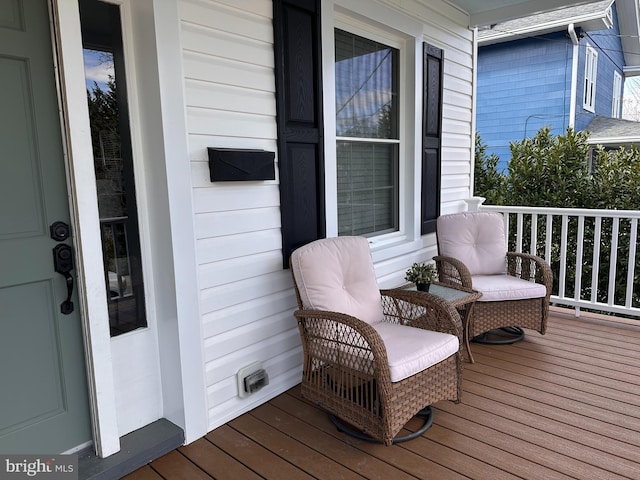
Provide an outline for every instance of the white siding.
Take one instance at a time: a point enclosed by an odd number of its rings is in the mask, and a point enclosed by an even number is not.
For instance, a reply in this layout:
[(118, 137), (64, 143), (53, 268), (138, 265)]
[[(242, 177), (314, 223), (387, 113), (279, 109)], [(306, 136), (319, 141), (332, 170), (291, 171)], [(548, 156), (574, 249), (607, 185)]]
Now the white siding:
[[(239, 1), (183, 0), (180, 6), (187, 123), (189, 139), (199, 284), (209, 419), (210, 430), (295, 384), (300, 371), (291, 371), (292, 367), (300, 364), (299, 343), (291, 311), (295, 304), (289, 271), (282, 269), (278, 181), (252, 182), (210, 183), (207, 147), (252, 148), (276, 151), (275, 90), (273, 45), (272, 6), (270, 1)], [(255, 361), (261, 361), (270, 375), (270, 386), (243, 400), (237, 396), (236, 371)]]
[[(210, 183), (206, 147), (255, 148), (276, 151), (275, 90), (271, 1), (265, 0), (181, 0), (180, 7), (184, 79), (198, 269), (198, 280), (210, 430), (299, 383), (301, 371), (301, 353), (297, 329), (292, 314), (295, 302), (289, 270), (282, 269), (278, 179), (261, 182)], [(410, 30), (399, 32), (418, 42), (424, 40), (445, 50), (442, 191), (443, 211), (458, 209), (469, 195), (472, 111), (472, 37), (463, 15), (443, 2), (395, 0), (380, 2), (355, 0), (340, 2), (342, 6), (364, 15), (392, 12), (396, 30), (406, 22)], [(434, 234), (411, 239), (402, 246), (374, 253), (380, 284), (387, 287), (401, 282), (406, 268), (411, 262), (429, 258), (436, 253)], [(255, 361), (261, 361), (269, 373), (270, 385), (252, 396), (242, 399), (237, 396), (236, 371)], [(332, 8), (332, 2), (323, 2), (323, 8)]]

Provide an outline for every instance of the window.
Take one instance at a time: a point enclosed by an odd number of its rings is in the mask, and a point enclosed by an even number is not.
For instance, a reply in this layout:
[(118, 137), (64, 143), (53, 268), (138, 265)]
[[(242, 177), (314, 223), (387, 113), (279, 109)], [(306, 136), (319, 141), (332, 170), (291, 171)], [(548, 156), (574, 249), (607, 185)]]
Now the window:
[(81, 0), (80, 5), (82, 36), (88, 101), (101, 230), (104, 270), (111, 336), (115, 336), (147, 326), (138, 222), (132, 152), (129, 126), (120, 13), (119, 6), (96, 0)]
[(621, 114), (622, 83), (622, 76), (616, 71), (614, 71), (613, 87), (612, 102), (612, 109), (611, 118), (620, 118)]
[(595, 49), (587, 45), (586, 52), (585, 67), (584, 86), (583, 105), (584, 109), (593, 112), (595, 111), (596, 79), (597, 73), (597, 59), (598, 55)]
[[(274, 0), (274, 35), (279, 168), (284, 267), (288, 269), (288, 257), (293, 249), (323, 236), (360, 235), (370, 238), (372, 251), (396, 247), (405, 242), (417, 240), (420, 235), (434, 232), (440, 209), (440, 176), (444, 51), (403, 33), (404, 25), (395, 25), (393, 30), (379, 27), (384, 22), (370, 23), (362, 16), (333, 11), (333, 26), (329, 38), (321, 36), (320, 15), (321, 1)], [(423, 45), (423, 62), (417, 49)], [(422, 85), (415, 84), (421, 75)], [(322, 56), (320, 46), (325, 48)]]
[(336, 29), (335, 34), (335, 80), (337, 191), (338, 225), (338, 235), (355, 235), (372, 236), (397, 231), (399, 227), (399, 159), (398, 80), (398, 49), (342, 30)]

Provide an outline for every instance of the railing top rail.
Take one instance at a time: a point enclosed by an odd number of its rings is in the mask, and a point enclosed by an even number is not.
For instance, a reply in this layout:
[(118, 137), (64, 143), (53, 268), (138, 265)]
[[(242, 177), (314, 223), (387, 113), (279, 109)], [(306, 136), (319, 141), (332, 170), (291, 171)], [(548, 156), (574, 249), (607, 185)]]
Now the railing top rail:
[(122, 222), (128, 220), (128, 216), (120, 216), (118, 217), (111, 217), (101, 218), (100, 221), (102, 223), (113, 223)]
[(568, 208), (544, 207), (518, 206), (488, 205), (482, 205), (479, 210), (486, 211), (496, 211), (510, 213), (529, 213), (559, 215), (618, 218), (640, 218), (640, 210), (626, 210), (604, 209), (590, 209)]

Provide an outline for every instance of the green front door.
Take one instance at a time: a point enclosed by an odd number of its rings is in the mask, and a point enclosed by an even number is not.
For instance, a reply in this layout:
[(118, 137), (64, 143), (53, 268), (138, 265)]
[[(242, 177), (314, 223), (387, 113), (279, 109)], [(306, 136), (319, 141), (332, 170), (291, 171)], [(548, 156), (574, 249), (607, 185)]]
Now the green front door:
[(51, 44), (51, 34), (47, 0), (1, 0), (0, 5), (0, 454), (53, 454), (63, 452), (92, 440), (80, 317), (73, 276), (73, 312), (61, 307), (67, 297), (67, 283), (63, 275), (54, 271), (53, 248), (62, 244), (71, 245), (72, 237), (62, 240), (52, 240), (49, 226), (55, 222), (71, 223), (66, 185), (62, 140)]

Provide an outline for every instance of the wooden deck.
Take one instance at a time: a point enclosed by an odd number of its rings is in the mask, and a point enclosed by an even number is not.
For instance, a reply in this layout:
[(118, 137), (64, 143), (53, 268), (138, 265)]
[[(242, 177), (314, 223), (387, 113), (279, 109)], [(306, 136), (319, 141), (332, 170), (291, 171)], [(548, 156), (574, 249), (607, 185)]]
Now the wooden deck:
[[(211, 432), (204, 438), (172, 452), (127, 476), (127, 480), (167, 479), (346, 479), (454, 479), (467, 478), (485, 480), (514, 479), (640, 479), (640, 322), (582, 316), (579, 320), (560, 311), (553, 311), (546, 336), (528, 332), (524, 341), (510, 346), (471, 345), (476, 364), (465, 363), (463, 403), (439, 402), (434, 407), (434, 425), (423, 436), (412, 441), (389, 447), (356, 440), (337, 432), (324, 413), (300, 398), (298, 386), (246, 414)], [(412, 420), (406, 428), (416, 428)]]

